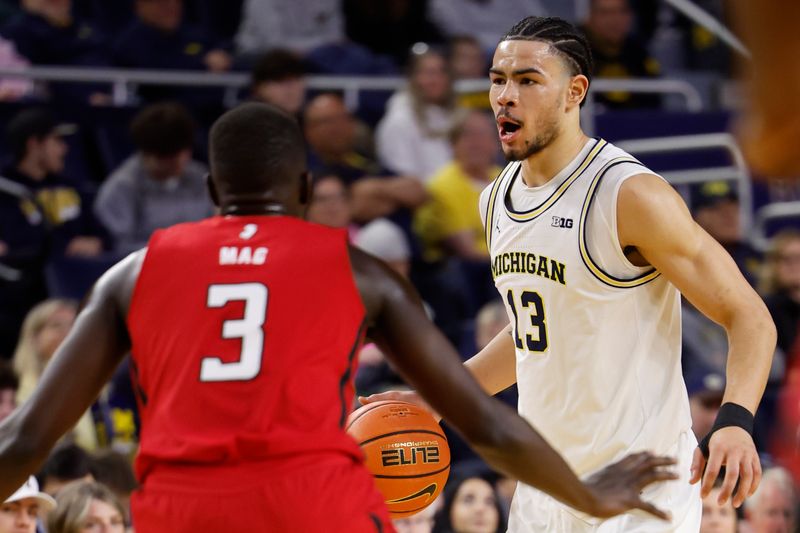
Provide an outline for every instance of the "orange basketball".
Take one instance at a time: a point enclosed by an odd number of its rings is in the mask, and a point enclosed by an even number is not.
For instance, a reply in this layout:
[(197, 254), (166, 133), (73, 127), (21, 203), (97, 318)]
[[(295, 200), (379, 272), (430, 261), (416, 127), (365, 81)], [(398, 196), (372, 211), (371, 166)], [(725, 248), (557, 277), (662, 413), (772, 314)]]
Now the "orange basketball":
[(375, 477), (376, 485), (383, 495), (391, 515), (398, 518), (410, 516), (422, 510), (435, 500), (446, 483), (450, 468), (450, 450), (442, 429), (430, 412), (413, 404), (399, 401), (379, 401), (362, 407), (351, 414), (347, 423), (347, 431), (360, 445), (366, 457), (366, 465)]

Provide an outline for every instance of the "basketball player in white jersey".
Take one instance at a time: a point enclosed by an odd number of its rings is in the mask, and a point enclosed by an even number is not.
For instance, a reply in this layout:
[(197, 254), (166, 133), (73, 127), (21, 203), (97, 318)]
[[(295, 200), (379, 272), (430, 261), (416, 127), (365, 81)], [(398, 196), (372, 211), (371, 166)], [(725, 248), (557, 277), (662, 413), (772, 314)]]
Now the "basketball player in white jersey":
[[(751, 437), (753, 417), (765, 386), (776, 338), (775, 328), (763, 303), (743, 278), (730, 256), (694, 222), (680, 196), (662, 179), (625, 152), (601, 139), (588, 138), (580, 128), (579, 111), (590, 84), (591, 55), (584, 36), (566, 21), (552, 18), (529, 17), (516, 24), (502, 39), (492, 59), (490, 96), (504, 153), (510, 163), (482, 194), (480, 203), (496, 286), (507, 308), (510, 326), (466, 364), (487, 392), (494, 394), (518, 382), (519, 410), (583, 477), (633, 451), (646, 450), (677, 457), (679, 479), (647, 488), (642, 497), (671, 512), (671, 521), (661, 521), (635, 511), (604, 521), (580, 513), (527, 485), (519, 484), (511, 507), (510, 532), (698, 532), (704, 496), (711, 490), (722, 465), (727, 468), (720, 500), (740, 505), (758, 486), (762, 469)], [(726, 392), (715, 426), (699, 448), (692, 433), (687, 394), (681, 373), (680, 293), (728, 331), (729, 345)], [(369, 401), (393, 397), (416, 400), (412, 392), (370, 396)]]

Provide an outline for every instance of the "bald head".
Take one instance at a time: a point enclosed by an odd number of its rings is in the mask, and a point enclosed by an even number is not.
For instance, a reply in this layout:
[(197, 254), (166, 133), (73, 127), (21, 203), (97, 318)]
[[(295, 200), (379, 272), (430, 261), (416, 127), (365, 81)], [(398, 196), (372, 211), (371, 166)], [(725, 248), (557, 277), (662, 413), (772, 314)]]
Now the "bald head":
[(321, 94), (310, 101), (304, 110), (303, 119), (306, 138), (312, 150), (326, 160), (337, 160), (346, 155), (353, 150), (355, 137), (355, 123), (351, 114), (346, 107), (341, 97), (334, 94)]
[(228, 111), (215, 122), (210, 133), (210, 160), (213, 183), (221, 201), (226, 196), (255, 196), (264, 195), (272, 191), (296, 188), (306, 168), (306, 156), (303, 138), (298, 124), (290, 115), (271, 105), (259, 103), (248, 103)]

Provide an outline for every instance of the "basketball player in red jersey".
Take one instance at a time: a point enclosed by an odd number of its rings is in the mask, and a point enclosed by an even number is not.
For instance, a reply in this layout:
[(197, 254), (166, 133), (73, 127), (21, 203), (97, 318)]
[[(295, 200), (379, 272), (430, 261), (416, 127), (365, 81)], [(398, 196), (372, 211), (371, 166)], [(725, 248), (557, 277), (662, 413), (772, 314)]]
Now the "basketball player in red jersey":
[(211, 191), (223, 215), (157, 232), (146, 250), (134, 253), (99, 279), (73, 329), (52, 362), (32, 398), (0, 426), (0, 502), (13, 492), (42, 461), (58, 438), (77, 422), (129, 350), (142, 418), (141, 442), (136, 468), (142, 487), (131, 504), (137, 532), (361, 532), (392, 531), (388, 515), (355, 443), (342, 429), (353, 395), (354, 356), (365, 333), (381, 345), (397, 367), (440, 414), (450, 421), (494, 467), (549, 493), (573, 507), (598, 516), (613, 516), (635, 507), (663, 517), (663, 512), (638, 499), (642, 486), (676, 477), (662, 468), (673, 461), (645, 453), (631, 456), (582, 483), (557, 453), (514, 412), (485, 394), (464, 368), (451, 347), (427, 319), (414, 292), (382, 263), (347, 246), (344, 232), (301, 221), (308, 198), (309, 180), (301, 132), (291, 117), (264, 104), (248, 104), (226, 113), (211, 129)]

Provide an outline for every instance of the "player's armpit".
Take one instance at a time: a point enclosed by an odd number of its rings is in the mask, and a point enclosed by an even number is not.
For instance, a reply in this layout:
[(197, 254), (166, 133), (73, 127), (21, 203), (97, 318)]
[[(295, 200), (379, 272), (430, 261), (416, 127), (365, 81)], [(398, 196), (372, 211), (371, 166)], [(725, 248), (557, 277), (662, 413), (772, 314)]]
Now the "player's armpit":
[(619, 239), (622, 246), (634, 246), (646, 260), (679, 289), (684, 296), (700, 311), (726, 329), (729, 341), (727, 384), (724, 401), (736, 403), (755, 413), (766, 383), (776, 342), (775, 326), (763, 302), (747, 282), (726, 250), (701, 228), (692, 218), (684, 202), (671, 186), (656, 176), (643, 174), (628, 179), (620, 189), (617, 210)]
[(46, 457), (50, 449), (63, 434), (73, 427), (99, 394), (130, 347), (124, 320), (124, 306), (130, 296), (126, 293), (130, 288), (140, 265), (140, 256), (133, 255), (112, 268), (97, 282), (85, 306), (77, 317), (75, 324), (47, 367), (32, 397), (0, 425), (0, 501), (4, 500), (19, 487)]

